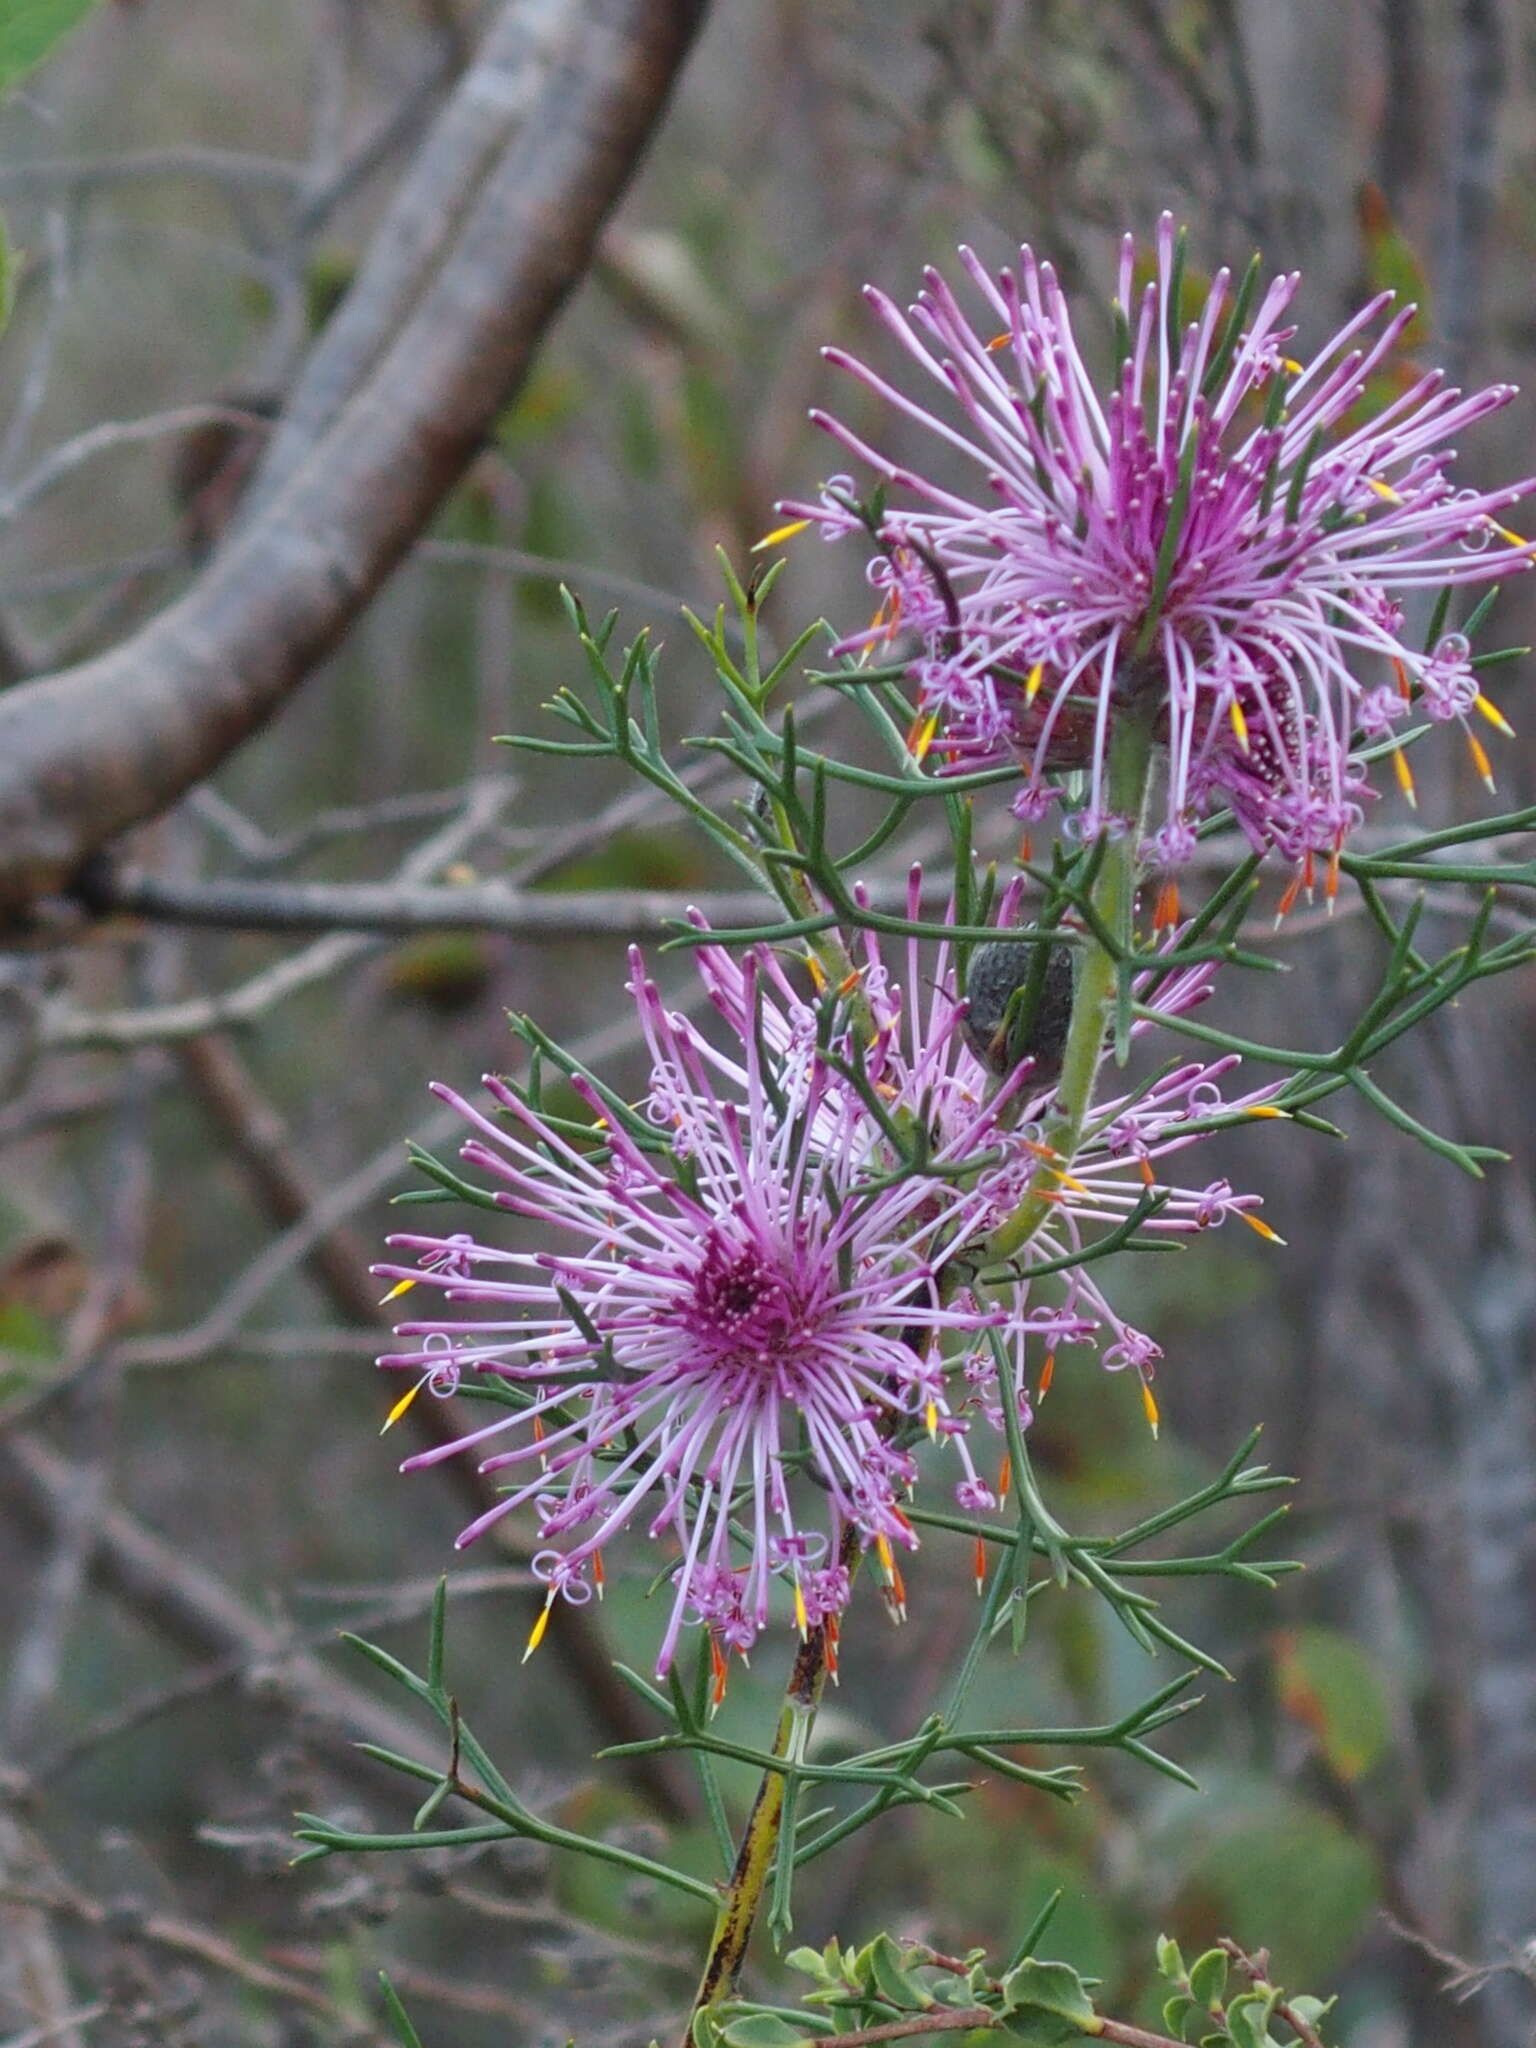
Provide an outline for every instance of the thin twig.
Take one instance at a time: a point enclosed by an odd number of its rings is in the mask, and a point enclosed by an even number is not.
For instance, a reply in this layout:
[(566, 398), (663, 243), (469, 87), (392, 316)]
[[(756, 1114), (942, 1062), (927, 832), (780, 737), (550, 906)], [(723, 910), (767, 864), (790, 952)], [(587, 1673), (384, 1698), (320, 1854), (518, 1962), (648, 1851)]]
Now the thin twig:
[[(169, 880), (130, 869), (91, 879), (91, 905), (102, 912), (141, 917), (152, 922), (232, 930), (286, 932), (321, 930), (398, 934), (426, 930), (489, 931), (528, 941), (599, 937), (630, 939), (658, 936), (664, 925), (698, 909), (710, 925), (723, 929), (771, 921), (773, 903), (759, 890), (672, 892), (621, 889), (545, 892), (521, 892), (499, 881), (447, 886), (406, 887), (398, 883), (335, 883)], [(875, 908), (896, 913), (906, 905), (905, 877), (872, 879), (870, 900)], [(947, 900), (947, 886), (935, 881), (926, 906), (931, 915)]]
[[(359, 2031), (355, 2011), (341, 2009), (328, 1992), (291, 1970), (275, 1968), (204, 1928), (159, 1913), (148, 1913), (134, 1919), (133, 1937), (151, 1946), (187, 1958), (262, 1993), (302, 2006), (333, 2024), (346, 2024), (349, 2039), (384, 2044), (390, 2039), (370, 2027)], [(113, 1924), (114, 1909), (71, 1886), (56, 1881), (49, 1886), (31, 1887), (0, 1884), (0, 1899), (99, 1931)]]
[(98, 157), (44, 157), (0, 163), (0, 195), (11, 197), (83, 192), (98, 186), (150, 182), (168, 178), (202, 178), (243, 191), (256, 190), (288, 195), (304, 184), (305, 166), (292, 160), (202, 145), (176, 144)]
[[(334, 932), (297, 955), (289, 956), (234, 989), (222, 993), (140, 1009), (90, 1014), (61, 1002), (44, 1015), (43, 1040), (53, 1050), (124, 1049), (161, 1041), (168, 1041), (254, 1022), (286, 997), (337, 972), (365, 954), (378, 942), (367, 933)], [(400, 885), (410, 887), (420, 883), (464, 855), (496, 820), (514, 788), (506, 780), (488, 779), (469, 785), (459, 814), (409, 855), (397, 872)]]
[(228, 425), (264, 434), (270, 431), (270, 421), (235, 406), (215, 403), (200, 403), (173, 408), (137, 419), (102, 422), (54, 448), (11, 488), (0, 494), (0, 526), (11, 522), (75, 471), (102, 453), (214, 425)]

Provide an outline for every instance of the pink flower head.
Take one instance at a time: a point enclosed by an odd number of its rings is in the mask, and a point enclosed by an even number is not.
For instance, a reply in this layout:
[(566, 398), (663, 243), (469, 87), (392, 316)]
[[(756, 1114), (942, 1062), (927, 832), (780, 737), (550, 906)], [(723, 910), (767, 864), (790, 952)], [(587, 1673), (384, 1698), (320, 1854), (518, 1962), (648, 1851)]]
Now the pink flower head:
[[(1023, 247), (1018, 272), (989, 273), (967, 248), (959, 256), (982, 304), (979, 329), (936, 270), (907, 314), (871, 286), (868, 303), (931, 387), (929, 405), (837, 348), (824, 352), (893, 410), (933, 434), (977, 479), (968, 491), (912, 470), (825, 413), (812, 417), (905, 503), (876, 516), (882, 602), (874, 626), (842, 643), (848, 651), (916, 634), (913, 675), (925, 710), (941, 715), (941, 747), (954, 771), (1019, 763), (1028, 802), (1062, 769), (1087, 770), (1079, 833), (1116, 828), (1106, 798), (1107, 741), (1118, 710), (1149, 697), (1168, 766), (1151, 859), (1186, 845), (1193, 822), (1228, 805), (1255, 845), (1294, 859), (1338, 847), (1360, 818), (1365, 775), (1351, 752), (1355, 733), (1383, 734), (1383, 685), (1418, 691), (1430, 717), (1464, 721), (1480, 694), (1456, 635), (1425, 656), (1402, 635), (1407, 593), (1491, 581), (1531, 566), (1533, 549), (1500, 522), (1533, 481), (1482, 493), (1452, 486), (1453, 438), (1515, 395), (1503, 384), (1464, 397), (1432, 371), (1365, 418), (1359, 404), (1415, 314), (1380, 293), (1303, 364), (1286, 353), (1296, 330), (1281, 323), (1299, 284), (1295, 273), (1234, 292), (1228, 271), (1217, 273), (1198, 320), (1179, 324), (1183, 243), (1166, 214), (1157, 229), (1156, 274), (1137, 295), (1132, 239), (1122, 244), (1117, 305), (1122, 341), (1117, 374), (1102, 394), (1086, 367), (1055, 272)], [(812, 505), (785, 505), (834, 537), (871, 529), (841, 477)]]
[[(483, 1445), (482, 1472), (505, 1474), (506, 1496), (460, 1535), (462, 1546), (509, 1512), (531, 1507), (547, 1547), (534, 1561), (551, 1590), (580, 1603), (600, 1584), (601, 1552), (633, 1526), (671, 1542), (676, 1590), (657, 1665), (668, 1668), (684, 1620), (702, 1621), (723, 1646), (746, 1650), (767, 1620), (773, 1578), (790, 1582), (801, 1626), (838, 1610), (848, 1595), (837, 1552), (846, 1528), (882, 1550), (915, 1540), (897, 1502), (916, 1466), (890, 1439), (901, 1418), (929, 1398), (927, 1355), (949, 1329), (973, 1334), (990, 1319), (967, 1300), (943, 1301), (936, 1280), (946, 1250), (971, 1235), (988, 1202), (955, 1168), (988, 1148), (999, 1107), (979, 1100), (953, 1118), (926, 1171), (902, 1176), (886, 1133), (923, 1114), (913, 1081), (889, 1087), (887, 1127), (817, 1042), (816, 1020), (766, 948), (739, 959), (706, 948), (699, 964), (739, 1042), (723, 1052), (682, 1016), (668, 1012), (636, 953), (631, 986), (653, 1065), (647, 1106), (655, 1145), (613, 1115), (588, 1083), (573, 1083), (595, 1118), (590, 1150), (574, 1145), (499, 1077), (485, 1081), (500, 1120), (439, 1087), (471, 1128), (460, 1156), (493, 1184), (500, 1208), (538, 1223), (555, 1248), (528, 1250), (406, 1233), (389, 1241), (416, 1263), (379, 1267), (381, 1275), (437, 1290), (443, 1309), (397, 1327), (402, 1347), (379, 1362), (408, 1372), (499, 1380), (513, 1404), (466, 1437), (407, 1459), (411, 1470)], [(790, 1471), (789, 1460), (807, 1464), (814, 1486)]]
[[(920, 1104), (940, 1157), (969, 1160), (980, 1205), (966, 1219), (972, 1245), (984, 1239), (1044, 1177), (1052, 1193), (1050, 1212), (1006, 1279), (988, 1282), (988, 1296), (1003, 1311), (972, 1340), (957, 1319), (919, 1368), (909, 1362), (902, 1379), (904, 1404), (958, 1459), (962, 1472), (955, 1494), (963, 1508), (987, 1490), (978, 1476), (974, 1424), (1006, 1428), (997, 1346), (1008, 1345), (1022, 1426), (1031, 1423), (1028, 1367), (1048, 1387), (1058, 1345), (1094, 1345), (1108, 1370), (1133, 1366), (1149, 1395), (1159, 1347), (1125, 1321), (1098, 1282), (1096, 1266), (1062, 1268), (1150, 1200), (1158, 1205), (1139, 1227), (1148, 1236), (1192, 1237), (1235, 1217), (1270, 1239), (1258, 1195), (1238, 1194), (1223, 1180), (1187, 1186), (1168, 1179), (1166, 1163), (1199, 1143), (1209, 1118), (1268, 1114), (1281, 1083), (1226, 1097), (1222, 1086), (1241, 1064), (1236, 1055), (1179, 1064), (1133, 1093), (1096, 1102), (1074, 1157), (1064, 1160), (1044, 1143), (1055, 1079), (1028, 1055), (1001, 1083), (966, 1040), (953, 946), (904, 942), (899, 969), (870, 932), (860, 934), (859, 985), (875, 1028), (861, 1052), (865, 1079), (890, 1104)], [(723, 948), (703, 947), (697, 956), (712, 998), (734, 1032), (746, 1032), (755, 995), (746, 967)], [(1208, 999), (1218, 970), (1210, 962), (1137, 978), (1136, 996), (1172, 1020)], [(772, 1004), (758, 1002), (761, 1035), (776, 1047), (805, 1041), (814, 1029), (814, 1014), (775, 964), (778, 985)], [(1012, 934), (1023, 890), (1017, 882), (1004, 890), (994, 916), (1000, 938)], [(909, 875), (907, 916), (916, 923), (922, 910), (922, 872)], [(1042, 1265), (1055, 1269), (1045, 1303), (1031, 1274)], [(1157, 1028), (1145, 1017), (1132, 1027), (1138, 1041)], [(1176, 928), (1164, 942), (1173, 951), (1182, 936)]]

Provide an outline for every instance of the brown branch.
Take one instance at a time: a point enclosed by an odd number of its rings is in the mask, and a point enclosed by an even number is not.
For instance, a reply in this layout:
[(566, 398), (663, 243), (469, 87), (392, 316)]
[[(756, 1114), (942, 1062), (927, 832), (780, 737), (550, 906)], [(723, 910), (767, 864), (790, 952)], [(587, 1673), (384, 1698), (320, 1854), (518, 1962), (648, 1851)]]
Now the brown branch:
[[(421, 1740), (418, 1726), (381, 1705), (371, 1694), (336, 1677), (309, 1655), (294, 1654), (288, 1633), (242, 1599), (221, 1580), (122, 1510), (106, 1507), (99, 1516), (90, 1573), (169, 1640), (201, 1661), (235, 1655), (260, 1673), (263, 1687), (314, 1718), (335, 1741), (335, 1760), (376, 1789), (378, 1768), (354, 1748), (359, 1737), (396, 1750), (412, 1750)], [(48, 1536), (69, 1520), (82, 1479), (76, 1466), (33, 1437), (20, 1434), (0, 1440), (0, 1503), (14, 1518)]]
[[(93, 871), (80, 890), (90, 908), (102, 914), (128, 914), (158, 923), (265, 932), (366, 931), (392, 934), (445, 930), (498, 932), (527, 941), (589, 937), (640, 938), (657, 936), (666, 920), (681, 920), (691, 907), (699, 909), (712, 926), (723, 929), (772, 922), (778, 906), (763, 890), (669, 892), (620, 888), (549, 892), (523, 892), (498, 880), (474, 884), (406, 887), (397, 882), (351, 883), (181, 880), (126, 869)], [(871, 884), (871, 901), (876, 909), (899, 912), (906, 903), (906, 880), (877, 877)], [(945, 898), (936, 881), (923, 905), (930, 917), (940, 914)]]
[[(909, 2018), (833, 2035), (806, 2035), (807, 2048), (867, 2048), (867, 2044), (953, 2031), (988, 2030), (1005, 2031), (996, 2013), (985, 2007), (952, 2009), (937, 2008)], [(1096, 2026), (1080, 2030), (1087, 2036), (1126, 2048), (1181, 2048), (1171, 2037), (1097, 2015)]]
[[(354, 2013), (343, 2013), (329, 1993), (314, 1982), (287, 1969), (275, 1968), (201, 1927), (158, 1913), (147, 1913), (133, 1919), (129, 1937), (203, 1965), (255, 1990), (304, 2007), (333, 2023), (344, 2021), (349, 2025), (349, 2039), (382, 2044), (388, 2039), (371, 2027), (359, 2030)], [(31, 1887), (0, 1884), (0, 1900), (100, 1931), (111, 1931), (120, 1911), (57, 1880), (45, 1886)]]
[(546, 79), (561, 27), (561, 7), (541, 0), (512, 0), (502, 6), (373, 236), (354, 285), (310, 353), (286, 401), (283, 418), (250, 493), (244, 515), (248, 520), (265, 510), (277, 488), (287, 482), (378, 361), (449, 249), (470, 205)]
[(0, 698), (0, 905), (15, 915), (40, 896), (61, 890), (91, 851), (166, 807), (265, 723), (341, 638), (458, 479), (528, 367), (549, 325), (583, 274), (600, 227), (633, 173), (702, 17), (704, 0), (578, 0), (543, 90), (469, 209), (454, 245), (379, 366), (264, 511), (211, 562), (186, 595), (120, 647), (80, 666), (18, 686)]

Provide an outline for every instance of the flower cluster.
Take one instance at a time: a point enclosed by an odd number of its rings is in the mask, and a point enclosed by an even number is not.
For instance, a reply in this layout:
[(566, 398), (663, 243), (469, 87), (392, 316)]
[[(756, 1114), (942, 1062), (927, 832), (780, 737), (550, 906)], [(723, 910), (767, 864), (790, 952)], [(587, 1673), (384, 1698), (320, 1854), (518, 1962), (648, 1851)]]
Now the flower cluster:
[(1449, 632), (1425, 653), (1405, 637), (1404, 601), (1412, 592), (1490, 581), (1531, 565), (1532, 547), (1500, 522), (1532, 481), (1482, 493), (1452, 485), (1453, 438), (1513, 397), (1503, 384), (1464, 396), (1431, 371), (1379, 403), (1415, 309), (1379, 294), (1303, 364), (1288, 354), (1296, 329), (1283, 323), (1299, 278), (1282, 275), (1260, 293), (1256, 265), (1239, 289), (1219, 271), (1197, 318), (1183, 325), (1184, 245), (1166, 214), (1157, 228), (1155, 272), (1138, 292), (1134, 244), (1124, 240), (1118, 281), (1119, 370), (1106, 394), (1094, 387), (1052, 267), (1022, 248), (1019, 272), (989, 273), (969, 249), (960, 254), (984, 311), (979, 330), (936, 270), (908, 314), (870, 287), (868, 303), (939, 396), (931, 407), (838, 348), (824, 354), (978, 474), (971, 489), (916, 472), (825, 413), (812, 417), (912, 508), (864, 507), (850, 478), (834, 478), (816, 503), (783, 506), (833, 538), (859, 533), (879, 546), (869, 572), (881, 598), (874, 625), (843, 642), (846, 651), (917, 636), (912, 674), (953, 769), (1020, 764), (1016, 811), (1027, 820), (1047, 813), (1061, 770), (1086, 770), (1089, 793), (1071, 828), (1090, 837), (1127, 828), (1109, 803), (1105, 762), (1114, 719), (1137, 706), (1166, 752), (1166, 794), (1144, 855), (1170, 868), (1189, 857), (1198, 820), (1228, 806), (1253, 844), (1299, 862), (1339, 847), (1360, 818), (1366, 778), (1357, 745), (1389, 738), (1413, 704), (1434, 720), (1503, 719), (1481, 694), (1465, 637)]
[[(948, 947), (924, 974), (913, 946), (898, 988), (872, 939), (857, 966), (858, 1005), (799, 981), (775, 952), (700, 945), (694, 956), (727, 1044), (666, 1007), (636, 954), (631, 989), (652, 1064), (642, 1116), (619, 1117), (580, 1076), (573, 1083), (593, 1118), (589, 1142), (575, 1142), (503, 1079), (487, 1078), (493, 1115), (440, 1088), (471, 1128), (461, 1157), (492, 1184), (496, 1206), (557, 1236), (555, 1248), (529, 1249), (406, 1233), (390, 1240), (411, 1262), (377, 1268), (397, 1285), (435, 1289), (444, 1307), (399, 1326), (400, 1347), (379, 1361), (442, 1393), (470, 1374), (505, 1403), (483, 1428), (406, 1460), (410, 1470), (474, 1448), (507, 1490), (460, 1538), (461, 1545), (515, 1509), (532, 1508), (544, 1545), (534, 1564), (553, 1596), (582, 1602), (601, 1588), (603, 1550), (631, 1526), (670, 1545), (674, 1594), (657, 1666), (668, 1668), (685, 1621), (705, 1624), (717, 1649), (748, 1650), (768, 1618), (773, 1580), (785, 1581), (801, 1629), (840, 1614), (859, 1547), (876, 1549), (888, 1596), (901, 1599), (893, 1548), (917, 1541), (901, 1503), (919, 1476), (914, 1450), (925, 1434), (954, 1451), (962, 1506), (994, 1504), (970, 1443), (978, 1420), (1001, 1430), (1009, 1397), (1027, 1424), (1026, 1347), (1039, 1346), (1047, 1378), (1058, 1343), (1098, 1342), (1106, 1366), (1133, 1366), (1148, 1385), (1157, 1347), (1119, 1318), (1087, 1270), (1065, 1270), (1048, 1302), (1031, 1293), (1031, 1267), (1075, 1257), (1095, 1233), (1143, 1211), (1150, 1229), (1193, 1232), (1257, 1206), (1221, 1182), (1197, 1191), (1163, 1187), (1156, 1163), (1196, 1140), (1230, 1061), (1181, 1067), (1095, 1113), (1079, 1156), (1059, 1161), (1041, 1136), (1052, 1092), (1027, 1057), (1000, 1082), (968, 1046)], [(954, 1257), (984, 1240), (1044, 1174), (1053, 1186), (1050, 1215), (1018, 1266), (978, 1283), (982, 1262)], [(1161, 1001), (1175, 1011), (1204, 995), (1207, 973), (1169, 976)]]

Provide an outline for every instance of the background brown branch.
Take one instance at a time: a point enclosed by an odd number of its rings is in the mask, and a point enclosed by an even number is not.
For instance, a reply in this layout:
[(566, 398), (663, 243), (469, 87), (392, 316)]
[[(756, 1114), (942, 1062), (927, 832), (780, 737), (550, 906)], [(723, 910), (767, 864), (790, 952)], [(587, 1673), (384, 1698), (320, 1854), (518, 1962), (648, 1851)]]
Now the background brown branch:
[(599, 227), (634, 170), (703, 14), (703, 0), (576, 0), (560, 15), (558, 53), (515, 135), (470, 205), (451, 249), (382, 360), (267, 509), (214, 559), (188, 592), (124, 645), (75, 669), (29, 682), (0, 697), (0, 903), (17, 913), (38, 895), (63, 888), (90, 850), (166, 808), (269, 717), (336, 644), (458, 478), (527, 368), (552, 319), (583, 273)]

